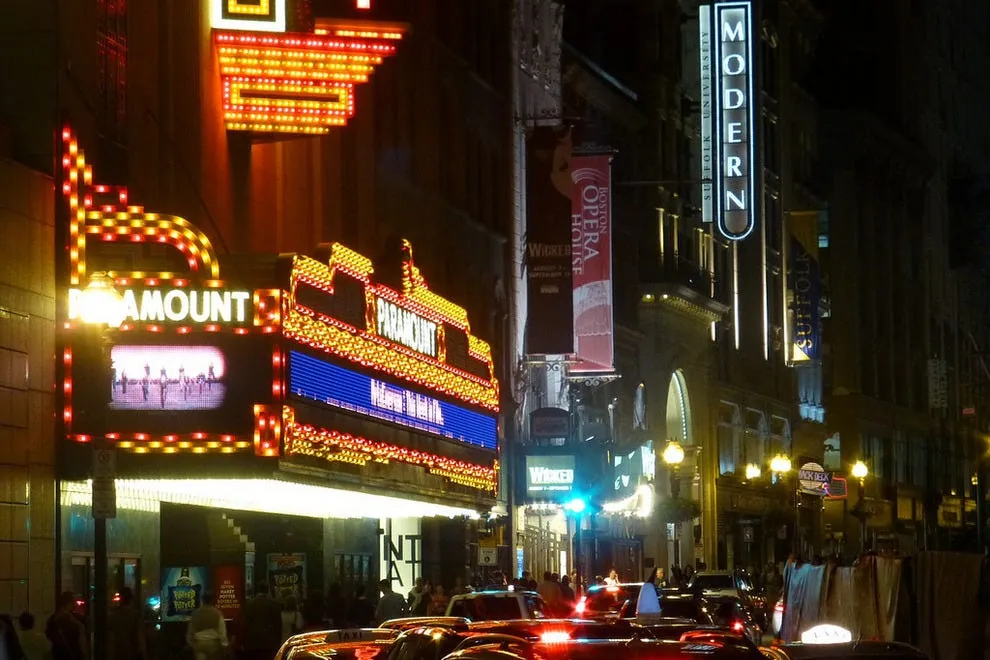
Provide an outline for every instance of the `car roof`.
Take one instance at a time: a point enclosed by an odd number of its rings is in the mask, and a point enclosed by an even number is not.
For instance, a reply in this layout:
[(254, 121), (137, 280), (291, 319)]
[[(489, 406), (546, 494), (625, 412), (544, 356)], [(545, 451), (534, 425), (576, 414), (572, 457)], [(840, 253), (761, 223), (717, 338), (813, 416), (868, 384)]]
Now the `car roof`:
[(451, 600), (458, 599), (469, 599), (483, 597), (513, 597), (522, 595), (539, 597), (538, 593), (534, 591), (524, 590), (493, 590), (491, 591), (477, 591), (453, 596)]
[(613, 585), (604, 584), (598, 585), (592, 585), (587, 591), (599, 591), (617, 588), (621, 589), (626, 588), (640, 587), (640, 589), (645, 582), (628, 582), (626, 583), (621, 583)]
[(469, 619), (461, 617), (445, 616), (428, 616), (426, 617), (407, 617), (388, 620), (381, 624), (378, 628), (403, 630), (413, 627), (419, 627), (432, 625), (454, 627), (464, 627), (469, 623)]
[(910, 645), (898, 642), (872, 641), (861, 641), (837, 644), (817, 644), (787, 643), (775, 646), (770, 648), (784, 650), (790, 660), (830, 660), (844, 657), (878, 659), (889, 657), (899, 660), (910, 658), (916, 660), (927, 660), (927, 656), (920, 650)]
[(699, 571), (694, 573), (691, 577), (712, 576), (732, 576), (735, 574), (731, 571), (726, 570), (714, 571), (707, 570), (703, 571)]

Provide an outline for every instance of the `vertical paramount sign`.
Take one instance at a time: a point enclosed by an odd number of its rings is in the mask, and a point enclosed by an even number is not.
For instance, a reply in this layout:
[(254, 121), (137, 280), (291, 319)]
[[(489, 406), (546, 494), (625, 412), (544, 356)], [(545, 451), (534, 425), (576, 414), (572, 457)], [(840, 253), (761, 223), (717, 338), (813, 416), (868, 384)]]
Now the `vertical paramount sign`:
[(750, 0), (717, 2), (711, 6), (702, 6), (699, 17), (700, 39), (702, 114), (702, 194), (703, 216), (706, 220), (713, 219), (722, 235), (731, 240), (743, 240), (755, 229), (758, 194), (758, 166), (756, 158), (755, 112), (756, 106), (753, 69), (753, 9)]

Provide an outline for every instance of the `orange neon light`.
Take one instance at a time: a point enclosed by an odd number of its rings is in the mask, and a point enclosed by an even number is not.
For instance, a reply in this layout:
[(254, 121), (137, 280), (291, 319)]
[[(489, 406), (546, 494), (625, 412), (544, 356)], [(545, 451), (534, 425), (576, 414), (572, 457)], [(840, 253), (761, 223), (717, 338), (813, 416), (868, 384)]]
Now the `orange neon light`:
[(403, 36), (400, 30), (372, 31), (329, 28), (310, 34), (278, 34), (266, 32), (215, 31), (215, 41), (222, 85), (225, 125), (228, 130), (273, 133), (325, 134), (331, 127), (344, 125), (354, 113), (354, 89), (357, 84), (365, 83), (383, 59), (395, 53), (395, 43)]
[[(405, 249), (408, 256), (403, 265), (403, 293), (373, 281), (373, 264), (369, 259), (338, 243), (333, 244), (328, 265), (306, 256), (295, 256), (282, 325), (283, 335), (305, 345), (493, 411), (499, 411), (499, 384), (495, 377), (490, 345), (471, 334), (466, 310), (429, 290), (424, 278), (412, 261), (412, 247), (406, 241)], [(303, 282), (333, 296), (335, 274), (339, 271), (362, 282), (366, 292), (365, 327), (357, 328), (301, 305), (296, 300), (297, 285)], [(378, 297), (430, 320), (437, 325), (439, 335), (437, 357), (423, 355), (378, 335), (375, 311)], [(487, 379), (445, 363), (444, 324), (464, 330), (468, 338), (468, 354), (486, 366)]]
[[(170, 245), (182, 253), (191, 272), (203, 279), (214, 281), (219, 280), (219, 264), (217, 256), (208, 237), (183, 218), (177, 216), (145, 212), (144, 207), (128, 205), (127, 188), (94, 184), (92, 169), (88, 164), (73, 132), (66, 127), (62, 133), (64, 153), (62, 162), (64, 173), (63, 192), (68, 200), (70, 220), (70, 285), (79, 285), (87, 275), (86, 250), (88, 240), (94, 239), (105, 242), (155, 242)], [(174, 273), (126, 272), (109, 272), (110, 277), (141, 280), (156, 279), (171, 280), (177, 278)]]
[(312, 426), (296, 423), (294, 410), (286, 405), (283, 409), (286, 454), (318, 458), (330, 462), (339, 462), (362, 466), (372, 463), (402, 463), (424, 467), (430, 473), (443, 477), (451, 482), (495, 494), (498, 482), (498, 461), (490, 466), (475, 464), (430, 453), (414, 450), (335, 431), (316, 428)]

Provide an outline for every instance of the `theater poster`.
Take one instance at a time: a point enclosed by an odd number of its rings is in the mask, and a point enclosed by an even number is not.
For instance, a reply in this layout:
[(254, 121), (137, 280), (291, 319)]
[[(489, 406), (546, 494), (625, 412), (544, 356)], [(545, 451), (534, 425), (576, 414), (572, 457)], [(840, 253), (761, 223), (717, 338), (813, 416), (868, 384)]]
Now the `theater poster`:
[(295, 598), (297, 603), (301, 603), (305, 592), (306, 568), (306, 553), (276, 554), (272, 553), (267, 555), (269, 587), (274, 598), (283, 601), (290, 597)]
[(217, 566), (214, 570), (213, 583), (215, 591), (216, 606), (227, 620), (236, 620), (240, 614), (245, 598), (245, 575), (244, 567), (239, 565)]
[(164, 569), (162, 585), (162, 619), (167, 622), (182, 621), (188, 620), (194, 610), (202, 605), (202, 597), (208, 586), (207, 578), (208, 570), (204, 567), (168, 567)]

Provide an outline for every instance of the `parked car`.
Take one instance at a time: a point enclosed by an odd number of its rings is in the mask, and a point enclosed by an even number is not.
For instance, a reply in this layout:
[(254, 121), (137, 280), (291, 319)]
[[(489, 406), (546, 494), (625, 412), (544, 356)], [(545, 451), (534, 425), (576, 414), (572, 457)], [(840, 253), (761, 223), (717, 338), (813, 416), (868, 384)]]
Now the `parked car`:
[(583, 618), (616, 618), (626, 609), (629, 602), (636, 604), (643, 582), (637, 583), (626, 583), (615, 585), (596, 585), (589, 588), (584, 596), (579, 599), (575, 607), (574, 615)]
[(528, 619), (538, 619), (547, 618), (545, 605), (538, 593), (525, 591), (482, 591), (456, 595), (451, 599), (446, 612), (446, 617), (460, 617), (473, 621)]

